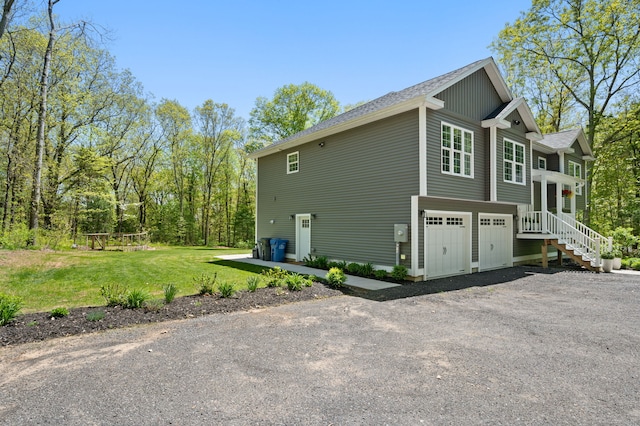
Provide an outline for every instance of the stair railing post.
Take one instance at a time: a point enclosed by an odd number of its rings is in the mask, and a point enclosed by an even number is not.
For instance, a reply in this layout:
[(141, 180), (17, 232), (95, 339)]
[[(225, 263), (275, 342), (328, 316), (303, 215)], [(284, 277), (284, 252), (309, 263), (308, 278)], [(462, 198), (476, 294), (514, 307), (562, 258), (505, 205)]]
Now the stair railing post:
[(595, 262), (597, 267), (600, 267), (601, 265), (601, 255), (600, 251), (601, 241), (599, 237), (596, 237), (595, 240)]

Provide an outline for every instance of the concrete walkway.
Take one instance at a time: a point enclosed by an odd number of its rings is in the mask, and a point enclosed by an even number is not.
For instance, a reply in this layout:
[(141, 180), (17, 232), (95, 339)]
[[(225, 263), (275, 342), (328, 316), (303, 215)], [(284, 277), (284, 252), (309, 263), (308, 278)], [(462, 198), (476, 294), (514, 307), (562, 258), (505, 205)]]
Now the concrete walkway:
[[(319, 277), (324, 277), (328, 271), (312, 268), (297, 264), (285, 262), (275, 262), (252, 258), (251, 254), (239, 254), (235, 255), (228, 255), (216, 256), (221, 259), (268, 267), (272, 268), (278, 266), (283, 269), (289, 271), (307, 275), (315, 275)], [(345, 285), (362, 289), (375, 291), (387, 289), (400, 286), (397, 284), (350, 275), (347, 275), (347, 279)]]

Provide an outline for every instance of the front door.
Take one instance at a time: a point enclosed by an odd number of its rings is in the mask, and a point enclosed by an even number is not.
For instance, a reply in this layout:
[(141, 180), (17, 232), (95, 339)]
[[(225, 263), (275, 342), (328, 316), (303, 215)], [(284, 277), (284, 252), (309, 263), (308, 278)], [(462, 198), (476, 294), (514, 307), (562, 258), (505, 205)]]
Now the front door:
[(296, 261), (302, 261), (306, 257), (308, 257), (311, 251), (311, 214), (301, 214), (296, 216)]

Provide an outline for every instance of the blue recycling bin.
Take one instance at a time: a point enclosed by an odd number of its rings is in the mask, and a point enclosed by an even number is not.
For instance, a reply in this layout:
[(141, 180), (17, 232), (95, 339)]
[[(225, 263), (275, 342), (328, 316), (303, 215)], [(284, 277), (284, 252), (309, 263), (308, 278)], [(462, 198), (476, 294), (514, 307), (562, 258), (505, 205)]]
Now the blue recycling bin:
[(271, 260), (275, 262), (283, 262), (285, 258), (285, 251), (288, 240), (275, 238), (270, 240), (271, 252)]

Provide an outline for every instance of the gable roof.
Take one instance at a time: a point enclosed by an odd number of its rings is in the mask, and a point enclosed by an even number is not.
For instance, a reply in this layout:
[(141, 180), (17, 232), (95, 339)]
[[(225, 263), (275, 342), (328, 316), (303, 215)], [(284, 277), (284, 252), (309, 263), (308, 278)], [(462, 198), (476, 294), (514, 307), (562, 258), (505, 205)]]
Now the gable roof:
[(433, 109), (441, 109), (444, 105), (443, 101), (434, 98), (434, 96), (481, 69), (485, 70), (502, 101), (508, 103), (514, 99), (497, 66), (492, 57), (475, 62), (450, 72), (399, 91), (389, 93), (337, 116), (319, 123), (303, 131), (265, 147), (250, 154), (250, 158), (258, 158), (303, 144), (319, 138), (325, 137), (413, 109), (423, 105)]
[(532, 113), (525, 99), (521, 97), (510, 100), (512, 101), (504, 103), (485, 118), (482, 122), (482, 127), (488, 127), (495, 125), (501, 128), (507, 128), (511, 127), (511, 123), (507, 121), (508, 116), (514, 111), (517, 111), (524, 122), (525, 128), (529, 131), (525, 134), (530, 140), (537, 141), (542, 139), (542, 134)]
[(582, 129), (578, 128), (544, 135), (543, 139), (537, 142), (534, 148), (545, 153), (572, 152), (572, 146), (577, 140), (585, 157), (593, 157), (593, 152), (587, 141), (586, 137)]

